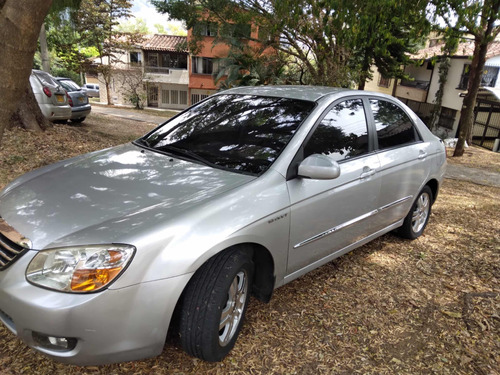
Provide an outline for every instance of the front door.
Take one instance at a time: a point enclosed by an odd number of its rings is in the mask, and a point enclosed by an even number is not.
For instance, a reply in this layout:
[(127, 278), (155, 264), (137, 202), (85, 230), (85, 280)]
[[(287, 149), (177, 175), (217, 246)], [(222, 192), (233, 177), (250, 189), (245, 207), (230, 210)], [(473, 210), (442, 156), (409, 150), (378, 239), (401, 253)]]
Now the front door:
[(380, 182), (376, 173), (379, 168), (379, 160), (376, 154), (371, 153), (369, 143), (367, 122), (362, 99), (351, 99), (334, 104), (326, 113), (303, 148), (305, 158), (312, 154), (325, 154), (339, 163), (342, 172), (338, 178), (330, 180), (315, 180), (298, 177), (287, 181), (291, 204), (291, 220), (289, 254), (287, 271), (288, 277), (293, 278), (305, 272), (309, 266), (362, 239), (371, 233), (378, 201)]
[(154, 85), (150, 85), (148, 88), (148, 106), (151, 107), (158, 107), (158, 86)]

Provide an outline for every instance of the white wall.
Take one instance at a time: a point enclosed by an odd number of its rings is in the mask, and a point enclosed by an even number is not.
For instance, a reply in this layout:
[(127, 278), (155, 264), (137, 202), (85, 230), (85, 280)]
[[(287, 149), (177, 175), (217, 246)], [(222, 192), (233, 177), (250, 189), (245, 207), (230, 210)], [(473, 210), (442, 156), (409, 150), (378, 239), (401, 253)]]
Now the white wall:
[[(446, 107), (460, 111), (462, 107), (463, 98), (458, 96), (465, 91), (457, 89), (460, 83), (460, 80), (464, 64), (471, 62), (466, 58), (452, 58), (448, 74), (448, 79), (445, 87), (442, 105)], [(439, 67), (436, 63), (434, 74), (429, 89), (429, 93), (427, 101), (432, 104), (439, 86)]]

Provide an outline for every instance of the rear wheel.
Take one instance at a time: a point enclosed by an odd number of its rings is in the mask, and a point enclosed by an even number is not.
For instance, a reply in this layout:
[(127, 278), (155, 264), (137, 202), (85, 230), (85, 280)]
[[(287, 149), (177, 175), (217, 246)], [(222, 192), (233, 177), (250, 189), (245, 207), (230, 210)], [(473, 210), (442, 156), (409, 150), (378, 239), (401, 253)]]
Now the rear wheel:
[(426, 185), (419, 194), (410, 211), (406, 217), (402, 226), (397, 233), (404, 238), (413, 239), (418, 238), (423, 232), (429, 219), (431, 211), (432, 199), (432, 190)]
[(241, 249), (229, 249), (208, 260), (195, 274), (184, 292), (180, 314), (180, 322), (179, 331), (183, 348), (187, 353), (207, 361), (221, 361), (234, 346), (242, 325), (250, 294), (253, 279), (254, 265), (249, 254)]

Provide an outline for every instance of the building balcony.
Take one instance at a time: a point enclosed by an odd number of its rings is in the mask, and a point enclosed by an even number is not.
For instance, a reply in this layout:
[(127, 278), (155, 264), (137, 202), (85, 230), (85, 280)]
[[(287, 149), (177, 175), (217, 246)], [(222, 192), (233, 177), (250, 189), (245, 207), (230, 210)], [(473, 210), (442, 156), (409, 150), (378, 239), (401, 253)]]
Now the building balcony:
[(149, 82), (167, 83), (178, 84), (189, 84), (189, 74), (187, 69), (180, 69), (176, 68), (162, 67), (144, 66), (144, 81)]
[(427, 95), (430, 82), (426, 81), (420, 81), (416, 80), (412, 81), (407, 81), (403, 80), (397, 87), (396, 92), (396, 96), (402, 98), (408, 99), (420, 102), (425, 102), (427, 98)]

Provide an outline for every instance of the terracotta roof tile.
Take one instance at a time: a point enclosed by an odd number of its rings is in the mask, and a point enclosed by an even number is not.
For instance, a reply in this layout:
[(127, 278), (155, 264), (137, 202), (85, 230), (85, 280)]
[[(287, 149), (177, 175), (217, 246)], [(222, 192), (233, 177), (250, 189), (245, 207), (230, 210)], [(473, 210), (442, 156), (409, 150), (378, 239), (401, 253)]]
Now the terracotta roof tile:
[[(172, 52), (183, 52), (187, 53), (186, 47), (187, 37), (183, 36), (177, 36), (158, 34), (156, 34), (147, 40), (143, 42), (142, 47), (143, 51), (144, 50), (168, 51)], [(184, 47), (181, 51), (179, 51), (178, 47), (182, 43)]]
[[(435, 56), (440, 56), (444, 53), (442, 51), (443, 43), (435, 46), (422, 49), (415, 54), (410, 57), (416, 59), (429, 59)], [(464, 57), (473, 56), (474, 50), (474, 41), (467, 41), (459, 44), (457, 51), (453, 56), (462, 56)], [(492, 57), (500, 55), (500, 41), (495, 41), (490, 44), (486, 58), (488, 59)]]

